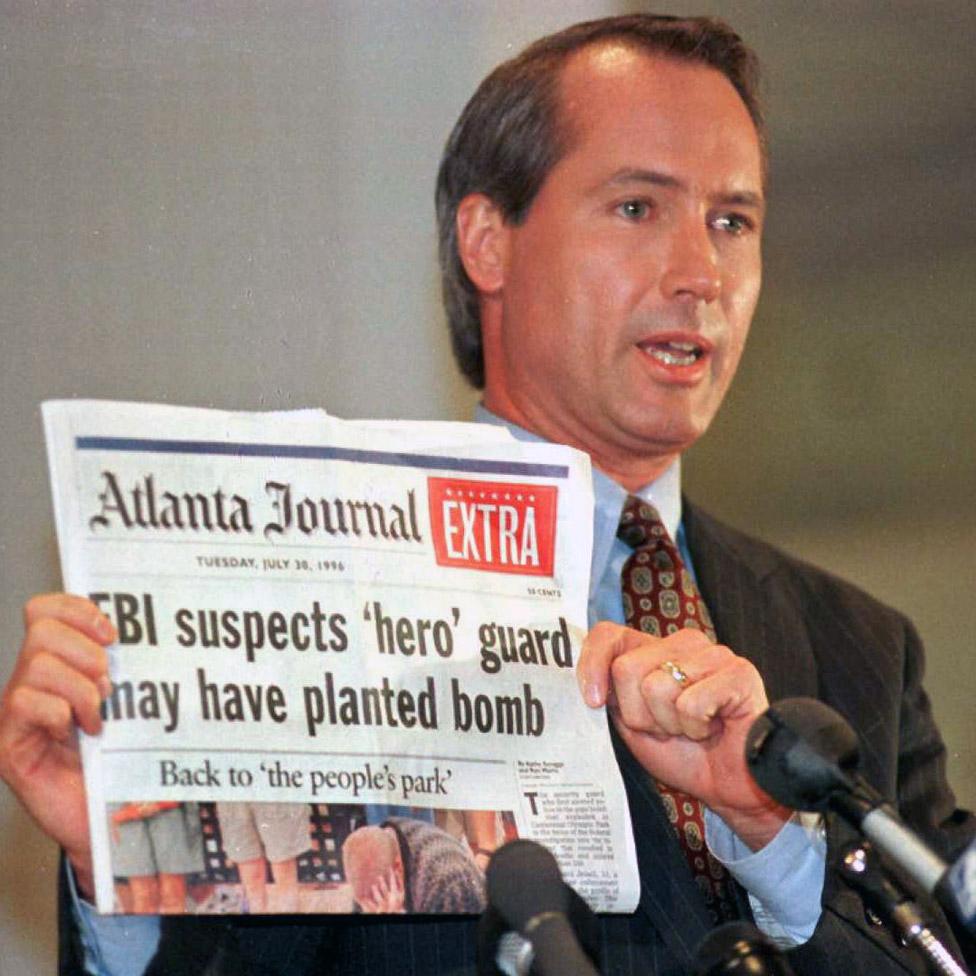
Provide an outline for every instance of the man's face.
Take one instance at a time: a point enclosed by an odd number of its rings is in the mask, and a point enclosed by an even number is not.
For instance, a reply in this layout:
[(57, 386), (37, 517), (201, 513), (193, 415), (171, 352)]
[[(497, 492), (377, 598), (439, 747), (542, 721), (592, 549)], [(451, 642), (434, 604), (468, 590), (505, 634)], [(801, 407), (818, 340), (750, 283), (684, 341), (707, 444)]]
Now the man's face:
[(598, 466), (631, 488), (650, 480), (704, 432), (718, 408), (738, 365), (760, 289), (763, 188), (761, 153), (757, 133), (743, 102), (726, 78), (714, 69), (641, 54), (616, 43), (585, 48), (567, 63), (561, 81), (561, 109), (573, 135), (569, 152), (550, 172), (521, 226), (504, 225), (501, 286), (483, 305), (487, 407), (545, 436), (587, 450)]

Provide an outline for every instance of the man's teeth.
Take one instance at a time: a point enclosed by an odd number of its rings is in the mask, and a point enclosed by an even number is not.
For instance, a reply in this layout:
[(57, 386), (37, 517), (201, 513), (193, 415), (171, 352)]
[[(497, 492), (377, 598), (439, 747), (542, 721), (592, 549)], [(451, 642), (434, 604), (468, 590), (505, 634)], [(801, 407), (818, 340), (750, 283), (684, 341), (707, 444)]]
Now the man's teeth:
[(665, 365), (672, 366), (687, 366), (695, 363), (701, 354), (701, 348), (690, 342), (670, 342), (665, 345), (657, 346), (651, 346), (648, 351), (653, 358)]

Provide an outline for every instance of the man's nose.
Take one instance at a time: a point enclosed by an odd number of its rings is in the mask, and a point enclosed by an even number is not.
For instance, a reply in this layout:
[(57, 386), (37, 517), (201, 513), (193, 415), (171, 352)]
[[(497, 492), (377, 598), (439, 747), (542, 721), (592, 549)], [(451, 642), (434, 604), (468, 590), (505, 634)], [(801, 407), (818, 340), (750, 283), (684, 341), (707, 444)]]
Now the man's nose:
[(666, 298), (679, 300), (713, 302), (719, 297), (721, 286), (717, 252), (708, 227), (699, 219), (687, 220), (674, 229), (668, 261), (662, 279), (661, 286)]

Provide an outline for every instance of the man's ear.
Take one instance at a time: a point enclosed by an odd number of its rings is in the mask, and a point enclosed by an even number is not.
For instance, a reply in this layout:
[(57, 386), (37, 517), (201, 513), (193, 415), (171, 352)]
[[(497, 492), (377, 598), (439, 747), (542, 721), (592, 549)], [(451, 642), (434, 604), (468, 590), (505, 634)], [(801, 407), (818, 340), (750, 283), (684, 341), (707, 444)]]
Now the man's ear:
[(466, 272), (474, 285), (484, 295), (496, 294), (504, 286), (508, 257), (510, 229), (497, 205), (486, 194), (474, 193), (463, 198), (457, 208), (456, 223), (458, 253)]

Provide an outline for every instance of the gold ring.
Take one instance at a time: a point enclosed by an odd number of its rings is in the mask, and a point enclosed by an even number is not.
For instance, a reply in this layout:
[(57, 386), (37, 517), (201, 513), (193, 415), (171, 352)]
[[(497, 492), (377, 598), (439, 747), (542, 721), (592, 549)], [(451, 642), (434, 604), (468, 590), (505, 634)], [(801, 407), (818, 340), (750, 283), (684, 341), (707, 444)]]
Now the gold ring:
[(668, 660), (659, 665), (660, 670), (667, 672), (682, 688), (686, 687), (690, 680), (688, 674), (672, 661)]

